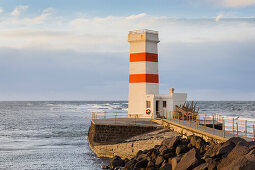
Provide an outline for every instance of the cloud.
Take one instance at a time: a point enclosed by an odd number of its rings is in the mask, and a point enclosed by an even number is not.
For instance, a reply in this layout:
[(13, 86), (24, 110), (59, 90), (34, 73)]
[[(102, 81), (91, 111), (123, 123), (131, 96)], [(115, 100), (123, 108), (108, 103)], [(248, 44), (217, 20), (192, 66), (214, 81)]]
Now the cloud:
[(227, 7), (244, 7), (248, 6), (255, 5), (255, 0), (224, 0), (222, 1), (222, 5), (223, 5)]
[(211, 4), (216, 4), (218, 6), (230, 8), (241, 8), (255, 5), (255, 0), (207, 0), (205, 1), (199, 0), (200, 3), (206, 3), (204, 2), (208, 3), (209, 2)]
[(215, 19), (216, 23), (217, 22), (224, 16), (221, 14), (219, 14)]
[[(243, 95), (243, 99), (255, 99), (254, 90), (255, 79), (250, 79), (254, 74), (254, 64), (255, 23), (254, 18), (229, 18), (227, 14), (220, 14), (215, 18), (184, 19), (165, 16), (152, 16), (144, 13), (127, 16), (83, 17), (74, 17), (67, 19), (52, 15), (52, 9), (45, 9), (40, 15), (31, 17), (5, 17), (0, 22), (0, 71), (0, 91), (1, 95), (0, 100), (17, 98), (16, 99), (53, 99), (99, 100), (110, 99), (114, 96), (118, 99), (127, 99), (128, 89), (128, 67), (129, 45), (127, 41), (128, 30), (144, 29), (145, 28), (159, 31), (160, 42), (159, 47), (160, 60), (159, 65), (161, 91), (167, 93), (168, 87), (174, 87), (180, 92), (188, 92), (190, 98), (205, 99), (211, 99), (214, 94), (220, 94), (212, 99), (230, 99), (234, 97), (235, 91), (239, 91), (239, 97)], [(225, 89), (231, 89), (227, 93)], [(250, 92), (250, 96), (246, 95)]]
[[(126, 16), (89, 17), (81, 17), (62, 20), (60, 17), (51, 16), (52, 9), (45, 9), (41, 15), (30, 18), (25, 17), (13, 18), (7, 18), (1, 21), (0, 22), (3, 26), (0, 30), (0, 42), (1, 46), (16, 48), (26, 48), (30, 47), (35, 48), (62, 49), (70, 49), (78, 51), (122, 51), (120, 52), (127, 51), (127, 34), (129, 30), (143, 29), (145, 28), (159, 31), (161, 42), (165, 43), (181, 42), (190, 43), (217, 42), (238, 41), (244, 41), (254, 39), (255, 35), (255, 23), (253, 18), (231, 18), (223, 17), (223, 14), (219, 14), (216, 18), (190, 19), (181, 19), (164, 16), (153, 16), (143, 13), (134, 15)], [(220, 20), (222, 22), (214, 22)]]
[(12, 16), (18, 16), (22, 13), (21, 12), (25, 11), (28, 7), (27, 5), (21, 5), (23, 6), (19, 6), (14, 9), (11, 13)]
[(0, 14), (3, 13), (3, 9), (1, 7), (0, 10)]

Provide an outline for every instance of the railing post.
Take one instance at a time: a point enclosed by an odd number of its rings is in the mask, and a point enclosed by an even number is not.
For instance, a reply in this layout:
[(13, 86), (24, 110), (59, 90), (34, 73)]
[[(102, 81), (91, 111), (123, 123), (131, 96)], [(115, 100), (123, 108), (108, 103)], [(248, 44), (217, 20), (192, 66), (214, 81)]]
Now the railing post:
[(213, 117), (212, 116), (213, 120), (213, 136), (214, 134), (214, 127), (215, 129), (214, 120), (214, 115), (212, 115)]
[(233, 135), (234, 133), (234, 118), (233, 118), (232, 131)]
[(237, 137), (238, 135), (238, 123), (236, 123)]
[(247, 120), (245, 120), (245, 136), (247, 136)]

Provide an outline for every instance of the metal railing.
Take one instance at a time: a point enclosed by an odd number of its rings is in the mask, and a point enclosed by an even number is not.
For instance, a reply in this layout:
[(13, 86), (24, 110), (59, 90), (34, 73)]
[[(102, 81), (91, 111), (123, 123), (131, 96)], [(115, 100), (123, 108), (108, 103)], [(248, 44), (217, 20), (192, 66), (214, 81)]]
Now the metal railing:
[[(208, 128), (212, 134), (215, 135), (221, 135), (225, 138), (229, 133), (229, 136), (237, 136), (245, 138), (250, 140), (254, 140), (255, 142), (255, 121), (251, 121), (245, 120), (239, 118), (235, 118), (223, 116), (219, 114), (203, 114), (199, 113), (198, 115), (190, 114), (185, 114), (177, 112), (161, 112), (162, 116), (166, 119), (171, 121), (171, 119), (177, 120), (176, 121), (180, 124), (185, 124), (191, 127), (207, 132)], [(222, 129), (220, 130), (219, 128), (221, 125)]]
[[(102, 120), (103, 119), (109, 119), (114, 120), (115, 125), (116, 124), (122, 120), (120, 118), (132, 118), (133, 120), (134, 121), (130, 121), (128, 122), (136, 125), (138, 120), (141, 117), (138, 115), (144, 115), (142, 114), (133, 114), (131, 115), (133, 116), (129, 117), (128, 116), (127, 112), (113, 112), (115, 113), (111, 112), (92, 112), (92, 120), (96, 120), (98, 119)], [(150, 120), (151, 125), (153, 123), (152, 119), (153, 121), (153, 115), (151, 115)]]

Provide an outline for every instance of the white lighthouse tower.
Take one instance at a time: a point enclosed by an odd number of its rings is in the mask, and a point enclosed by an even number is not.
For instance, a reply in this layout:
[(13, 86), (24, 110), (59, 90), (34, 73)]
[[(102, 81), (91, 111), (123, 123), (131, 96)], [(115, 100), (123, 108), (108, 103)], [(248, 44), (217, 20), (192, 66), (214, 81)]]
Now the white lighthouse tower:
[(135, 31), (130, 31), (128, 35), (128, 41), (130, 44), (130, 55), (129, 78), (129, 91), (128, 112), (128, 116), (131, 117), (149, 118), (159, 116), (161, 110), (162, 111), (167, 112), (175, 110), (175, 105), (183, 104), (186, 100), (187, 94), (183, 93), (174, 93), (173, 88), (168, 95), (159, 95), (159, 86), (158, 63), (158, 46), (159, 40), (157, 31), (145, 30), (137, 30)]
[(128, 114), (131, 118), (133, 114), (138, 115), (141, 117), (151, 116), (148, 113), (146, 116), (146, 94), (159, 94), (159, 87), (158, 64), (158, 49), (157, 44), (159, 43), (158, 32), (154, 31), (146, 30), (139, 30), (135, 31), (130, 31), (128, 36), (128, 40), (130, 44), (130, 55), (129, 88), (129, 93)]

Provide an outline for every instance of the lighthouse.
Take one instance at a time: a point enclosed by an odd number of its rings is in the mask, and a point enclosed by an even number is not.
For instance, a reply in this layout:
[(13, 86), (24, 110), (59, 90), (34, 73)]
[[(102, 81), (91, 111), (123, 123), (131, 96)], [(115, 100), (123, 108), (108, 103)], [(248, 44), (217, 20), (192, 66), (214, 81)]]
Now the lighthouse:
[(168, 95), (159, 95), (159, 88), (158, 59), (158, 49), (159, 37), (157, 31), (147, 30), (141, 30), (129, 31), (128, 37), (128, 41), (130, 44), (130, 52), (129, 75), (129, 89), (128, 112), (128, 117), (150, 118), (154, 118), (160, 115), (160, 111), (164, 114), (175, 109), (175, 105), (179, 104), (183, 104), (186, 100), (187, 94), (183, 93), (175, 93), (172, 87)]

